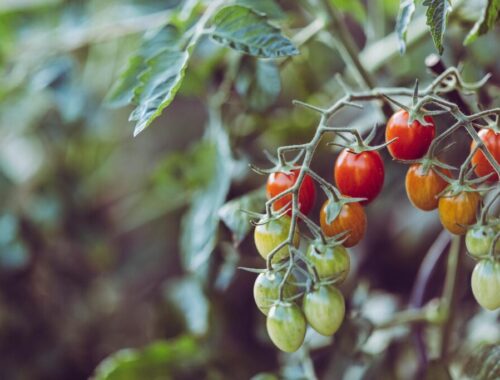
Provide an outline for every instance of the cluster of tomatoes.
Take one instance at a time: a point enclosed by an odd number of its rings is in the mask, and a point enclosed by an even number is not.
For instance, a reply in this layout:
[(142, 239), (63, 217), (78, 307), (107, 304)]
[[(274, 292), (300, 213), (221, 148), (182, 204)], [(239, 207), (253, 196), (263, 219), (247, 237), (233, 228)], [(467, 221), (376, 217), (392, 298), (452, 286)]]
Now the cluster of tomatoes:
[[(345, 312), (345, 303), (341, 292), (335, 286), (344, 280), (349, 270), (350, 260), (346, 248), (356, 245), (364, 236), (366, 227), (366, 216), (363, 206), (375, 199), (382, 189), (384, 180), (384, 163), (378, 151), (358, 141), (356, 145), (343, 149), (336, 160), (333, 175), (339, 195), (325, 202), (320, 210), (319, 221), (323, 235), (333, 239), (327, 242), (316, 239), (310, 243), (303, 258), (316, 281), (307, 284), (305, 294), (300, 292), (299, 284), (293, 273), (284, 274), (290, 249), (298, 248), (300, 240), (298, 226), (294, 231), (292, 247), (282, 244), (288, 240), (291, 224), (291, 210), (280, 217), (260, 221), (256, 226), (254, 236), (257, 250), (265, 260), (273, 251), (273, 270), (263, 272), (257, 277), (254, 288), (254, 296), (257, 306), (267, 317), (267, 327), (270, 338), (277, 347), (286, 352), (293, 352), (301, 346), (304, 339), (307, 324), (322, 335), (333, 335), (342, 323)], [(474, 270), (472, 277), (472, 289), (477, 300), (484, 308), (493, 309), (500, 307), (500, 262), (495, 256), (498, 252), (491, 247), (500, 228), (498, 221), (476, 223), (476, 214), (481, 201), (478, 189), (463, 178), (454, 180), (447, 166), (426, 155), (435, 136), (435, 121), (429, 116), (424, 117), (425, 124), (415, 120), (409, 124), (409, 112), (401, 110), (392, 115), (386, 126), (386, 146), (393, 159), (411, 163), (405, 181), (407, 194), (412, 204), (421, 210), (428, 211), (438, 208), (441, 223), (451, 234), (466, 235), (467, 247), (472, 256), (480, 260)], [(272, 199), (295, 185), (299, 172), (298, 168), (287, 173), (278, 172), (270, 174), (267, 184), (267, 198)], [(306, 174), (298, 192), (299, 213), (306, 215), (312, 210), (316, 195), (313, 179)], [(498, 184), (498, 176), (480, 149), (471, 158), (476, 175)], [(490, 129), (483, 129), (478, 133), (487, 148), (500, 163), (500, 134)], [(272, 204), (275, 211), (291, 208), (292, 195), (287, 193)], [(302, 307), (296, 302), (302, 297)]]

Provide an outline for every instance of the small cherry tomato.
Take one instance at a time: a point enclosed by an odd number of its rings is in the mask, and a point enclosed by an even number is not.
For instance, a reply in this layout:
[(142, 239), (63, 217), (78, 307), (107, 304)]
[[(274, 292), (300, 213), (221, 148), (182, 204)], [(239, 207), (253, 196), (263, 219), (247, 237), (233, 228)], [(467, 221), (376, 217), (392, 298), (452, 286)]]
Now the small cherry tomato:
[[(488, 180), (488, 182), (495, 182), (499, 180), (498, 174), (495, 171), (493, 167), (482, 151), (478, 150), (473, 156), (471, 161), (474, 166), (475, 164), (475, 172), (478, 177), (486, 176), (491, 173), (495, 173)], [(500, 163), (500, 133), (496, 133), (490, 129), (482, 129), (477, 133), (485, 145), (496, 161), (498, 163)], [(476, 144), (474, 140), (471, 145), (471, 150), (475, 148)]]
[(486, 259), (478, 262), (473, 271), (471, 279), (471, 287), (475, 298), (481, 306), (489, 310), (495, 310), (500, 307), (500, 262), (492, 259)]
[(326, 212), (328, 201), (326, 201), (323, 206), (320, 212), (320, 223), (323, 233), (328, 236), (333, 236), (345, 231), (349, 231), (348, 237), (343, 244), (346, 247), (351, 247), (357, 244), (364, 237), (366, 226), (366, 215), (362, 206), (358, 202), (353, 202), (344, 204), (338, 216), (329, 224), (327, 223)]
[(426, 211), (432, 210), (438, 207), (438, 200), (437, 196), (447, 187), (448, 183), (437, 174), (435, 170), (440, 170), (440, 172), (451, 177), (451, 173), (447, 170), (430, 168), (426, 174), (423, 173), (423, 168), (421, 164), (412, 164), (408, 170), (405, 181), (406, 191), (409, 199), (416, 208)]
[(295, 303), (287, 302), (276, 302), (271, 308), (267, 317), (266, 324), (268, 333), (273, 343), (281, 350), (285, 352), (293, 352), (298, 350), (302, 344), (304, 340), (306, 329), (306, 320), (300, 308)]
[[(286, 174), (281, 172), (273, 173), (269, 175), (266, 187), (266, 193), (268, 200), (288, 189), (294, 185), (299, 174), (299, 170), (292, 170), (290, 174)], [(311, 177), (306, 174), (299, 189), (298, 202), (300, 211), (304, 214), (308, 214), (314, 205), (316, 194), (314, 183)], [(291, 209), (292, 195), (288, 194), (273, 203), (274, 210), (279, 210), (288, 205), (289, 209), (289, 215), (291, 215)]]
[[(278, 300), (279, 294), (279, 287), (285, 274), (281, 271), (266, 271), (258, 275), (254, 284), (253, 292), (256, 305), (263, 314), (267, 315), (272, 305)], [(286, 298), (291, 297), (297, 293), (297, 287), (292, 283), (296, 281), (294, 276), (290, 274), (284, 286), (284, 297)]]
[[(467, 249), (472, 256), (476, 258), (481, 258), (489, 254), (490, 248), (493, 243), (494, 238), (497, 232), (494, 227), (485, 225), (486, 226), (478, 226), (471, 228), (467, 231), (465, 240)], [(500, 243), (497, 242), (494, 253), (500, 253)]]
[(315, 330), (322, 335), (329, 336), (333, 335), (341, 325), (345, 315), (345, 304), (343, 295), (338, 289), (332, 286), (322, 285), (318, 288), (304, 295), (303, 306), (304, 313), (307, 321), (312, 327)]
[(359, 153), (350, 152), (348, 149), (344, 149), (337, 158), (334, 169), (334, 178), (338, 188), (342, 194), (352, 197), (367, 198), (361, 204), (367, 204), (373, 200), (380, 192), (383, 186), (384, 180), (384, 165), (381, 157), (379, 153), (375, 151), (366, 151)]
[(460, 235), (466, 234), (467, 226), (473, 224), (476, 220), (476, 211), (480, 202), (480, 196), (475, 192), (461, 192), (452, 196), (446, 195), (440, 197), (438, 205), (440, 221), (447, 230), (453, 234)]
[[(254, 236), (255, 245), (259, 253), (264, 259), (279, 245), (288, 239), (291, 222), (291, 218), (284, 214), (281, 218), (272, 220), (264, 224), (259, 224), (255, 227)], [(289, 246), (284, 246), (274, 255), (272, 262), (275, 263), (281, 261), (289, 256)], [(293, 241), (294, 246), (298, 247), (300, 239), (298, 228), (298, 225), (295, 229)]]
[(310, 245), (306, 253), (306, 257), (315, 268), (321, 280), (338, 279), (339, 283), (343, 282), (347, 276), (350, 268), (350, 258), (346, 248), (341, 245), (332, 246), (316, 243)]
[(431, 116), (424, 116), (424, 120), (429, 124), (423, 125), (415, 119), (411, 124), (408, 123), (409, 115), (407, 111), (403, 110), (399, 110), (391, 116), (386, 127), (386, 143), (395, 138), (398, 138), (387, 147), (392, 157), (396, 159), (407, 160), (411, 160), (420, 158), (425, 155), (435, 135), (435, 125)]

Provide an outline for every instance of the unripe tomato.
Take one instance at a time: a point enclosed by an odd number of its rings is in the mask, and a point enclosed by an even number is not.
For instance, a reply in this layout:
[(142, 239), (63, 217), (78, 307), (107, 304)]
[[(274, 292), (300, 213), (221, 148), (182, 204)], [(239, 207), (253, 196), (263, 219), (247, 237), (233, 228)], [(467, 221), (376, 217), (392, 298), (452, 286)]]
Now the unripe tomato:
[(271, 307), (267, 318), (266, 325), (268, 333), (273, 343), (281, 350), (285, 352), (293, 352), (299, 349), (304, 340), (306, 329), (306, 320), (300, 308), (295, 303), (287, 302), (277, 302)]
[(304, 296), (303, 304), (303, 308), (306, 319), (313, 329), (319, 333), (326, 336), (333, 335), (341, 325), (345, 315), (345, 304), (343, 295), (336, 287), (323, 285)]
[[(292, 170), (290, 174), (282, 173), (283, 172), (272, 173), (269, 175), (266, 187), (266, 193), (268, 200), (288, 189), (294, 185), (299, 174), (299, 170)], [(308, 214), (314, 205), (316, 194), (314, 183), (311, 177), (306, 174), (299, 189), (298, 202), (300, 211), (305, 214)], [(274, 210), (279, 210), (288, 205), (289, 205), (289, 215), (291, 215), (291, 210), (292, 194), (288, 194), (273, 203)]]
[[(254, 284), (253, 292), (256, 305), (263, 314), (267, 315), (272, 305), (278, 300), (279, 294), (279, 288), (284, 276), (284, 272), (280, 271), (266, 271), (258, 275)], [(294, 275), (290, 275), (287, 280), (284, 286), (284, 297), (286, 298), (291, 297), (296, 294), (297, 288), (293, 283), (295, 279)]]
[(471, 287), (475, 298), (481, 306), (489, 310), (495, 310), (500, 307), (500, 262), (490, 259), (482, 260), (477, 263), (473, 271), (471, 279)]
[(415, 119), (411, 124), (408, 123), (409, 115), (407, 111), (403, 110), (399, 110), (391, 116), (386, 127), (386, 143), (395, 138), (397, 139), (388, 145), (389, 154), (396, 159), (409, 160), (418, 159), (425, 155), (435, 135), (435, 125), (431, 116), (424, 116), (424, 120), (429, 124), (423, 125)]
[(320, 212), (320, 223), (323, 233), (328, 236), (333, 236), (345, 231), (349, 231), (348, 237), (343, 244), (346, 247), (351, 247), (357, 244), (364, 236), (366, 228), (366, 215), (362, 206), (356, 202), (348, 203), (344, 204), (338, 216), (333, 220), (331, 224), (327, 224), (326, 213), (326, 209), (328, 202), (326, 200)]
[(476, 213), (480, 200), (480, 196), (475, 192), (461, 192), (456, 195), (450, 196), (445, 194), (444, 196), (439, 199), (438, 207), (440, 220), (443, 226), (452, 234), (461, 235), (465, 234), (467, 230), (467, 226), (473, 224), (476, 220)]
[[(272, 220), (264, 224), (260, 224), (255, 227), (254, 238), (256, 247), (259, 253), (264, 259), (279, 245), (288, 238), (291, 222), (291, 218), (284, 214), (281, 218)], [(289, 247), (285, 246), (279, 250), (273, 258), (273, 263), (278, 262), (289, 256)], [(297, 225), (294, 236), (293, 243), (296, 248), (299, 244), (300, 238)]]
[(338, 278), (339, 283), (343, 282), (347, 276), (350, 268), (350, 258), (346, 248), (341, 245), (331, 246), (316, 243), (310, 245), (306, 253), (306, 257), (312, 265), (314, 265), (319, 276), (323, 280)]
[(367, 204), (373, 200), (380, 192), (383, 186), (384, 180), (384, 167), (382, 159), (379, 153), (375, 151), (366, 151), (359, 153), (350, 152), (348, 149), (344, 149), (337, 158), (334, 169), (334, 178), (338, 188), (342, 194), (352, 197), (366, 198), (366, 200), (360, 203)]
[[(465, 240), (467, 249), (470, 254), (474, 257), (479, 258), (488, 255), (495, 236), (497, 232), (494, 227), (490, 226), (476, 226), (478, 227), (471, 228), (467, 231)], [(500, 243), (497, 242), (494, 253), (500, 253)]]
[[(490, 182), (495, 182), (499, 180), (498, 174), (495, 171), (493, 167), (484, 154), (480, 149), (474, 155), (471, 161), (474, 166), (475, 164), (475, 172), (478, 177), (486, 176), (491, 173), (496, 173), (487, 180)], [(477, 133), (489, 151), (497, 162), (500, 163), (500, 133), (496, 133), (490, 129), (482, 129)], [(471, 150), (475, 148), (476, 144), (474, 140), (471, 145)]]
[(406, 190), (408, 197), (413, 205), (417, 208), (426, 211), (432, 210), (438, 207), (438, 200), (437, 196), (447, 187), (448, 183), (437, 174), (435, 170), (439, 170), (448, 176), (452, 174), (447, 170), (430, 168), (426, 174), (423, 173), (423, 166), (420, 164), (412, 164), (408, 170), (405, 182)]

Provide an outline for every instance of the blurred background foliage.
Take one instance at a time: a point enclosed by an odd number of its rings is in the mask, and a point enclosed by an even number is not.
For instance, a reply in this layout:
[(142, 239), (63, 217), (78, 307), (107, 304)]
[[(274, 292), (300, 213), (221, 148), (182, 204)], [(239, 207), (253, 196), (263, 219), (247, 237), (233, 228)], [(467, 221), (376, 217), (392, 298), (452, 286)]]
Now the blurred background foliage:
[[(406, 379), (416, 370), (416, 355), (407, 326), (372, 331), (373, 324), (387, 320), (393, 312), (406, 307), (419, 264), (441, 229), (435, 212), (423, 213), (411, 207), (404, 193), (404, 167), (386, 159), (386, 177), (383, 195), (368, 208), (368, 233), (362, 244), (351, 250), (352, 270), (342, 290), (355, 317), (347, 320), (333, 341), (310, 333), (307, 347), (292, 355), (282, 355), (273, 348), (265, 332), (264, 319), (255, 306), (251, 292), (255, 275), (235, 269), (239, 266), (259, 267), (263, 265), (248, 235), (247, 218), (236, 213), (241, 207), (257, 211), (263, 205), (263, 178), (248, 170), (248, 163), (267, 166), (263, 150), (309, 139), (318, 120), (313, 112), (292, 106), (292, 98), (323, 106), (332, 103), (343, 91), (333, 78), (339, 72), (355, 89), (362, 85), (352, 65), (343, 61), (335, 31), (320, 31), (300, 45), (300, 54), (290, 59), (264, 60), (242, 56), (203, 36), (193, 53), (177, 98), (148, 129), (132, 139), (133, 125), (127, 121), (132, 108), (109, 109), (104, 100), (130, 57), (141, 44), (142, 36), (169, 22), (187, 27), (205, 8), (203, 0), (0, 0), (0, 298), (0, 379), (165, 379), (298, 379), (318, 377), (324, 379)], [(359, 52), (359, 59), (378, 86), (411, 86), (417, 77), (424, 84), (432, 80), (423, 59), (436, 50), (425, 26), (424, 9), (419, 4), (409, 28), (405, 55), (400, 56), (394, 30), (399, 4), (397, 0), (350, 1), (330, 0), (342, 16)], [(473, 300), (468, 283), (473, 261), (464, 255), (459, 290), (460, 311), (455, 314), (451, 343), (453, 378), (498, 378), (493, 364), (499, 361), (499, 313), (482, 311)], [(492, 78), (480, 97), (483, 107), (498, 105), (500, 72), (498, 27), (465, 48), (462, 41), (479, 17), (484, 1), (454, 1), (444, 40), (443, 61), (448, 65), (461, 65), (465, 79), (473, 82), (490, 71)], [(267, 14), (297, 44), (305, 28), (319, 18), (316, 1), (237, 1)], [(385, 120), (376, 103), (362, 110), (339, 113), (336, 123), (367, 129)], [(323, 145), (318, 151), (313, 168), (330, 180), (336, 152)], [(235, 70), (227, 99), (216, 113), (212, 107), (217, 90), (230, 70)], [(446, 158), (454, 164), (463, 159), (469, 143), (464, 135), (456, 135), (456, 145)], [(449, 378), (441, 362), (431, 363), (427, 379)], [(441, 293), (443, 268), (439, 265), (428, 299)], [(426, 334), (431, 355), (436, 333), (428, 327)], [(494, 344), (480, 348), (480, 360), (470, 355), (479, 343)], [(480, 376), (477, 363), (490, 363)], [(450, 121), (444, 116), (438, 119), (441, 129)], [(322, 198), (311, 215), (317, 215)]]

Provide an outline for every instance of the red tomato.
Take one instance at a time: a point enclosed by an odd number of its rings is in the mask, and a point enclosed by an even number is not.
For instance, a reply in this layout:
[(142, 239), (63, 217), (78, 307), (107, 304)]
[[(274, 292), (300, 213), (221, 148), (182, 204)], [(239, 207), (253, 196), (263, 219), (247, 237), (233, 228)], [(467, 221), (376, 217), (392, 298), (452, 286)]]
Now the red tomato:
[(380, 192), (382, 188), (384, 180), (384, 167), (382, 159), (379, 153), (375, 151), (367, 151), (359, 153), (354, 153), (344, 149), (339, 155), (336, 161), (334, 169), (334, 176), (337, 186), (341, 193), (351, 197), (359, 197), (368, 199), (360, 203), (366, 204), (372, 201)]
[(410, 126), (408, 123), (409, 115), (407, 111), (403, 110), (399, 110), (391, 116), (386, 127), (386, 142), (387, 142), (397, 137), (397, 139), (387, 146), (391, 156), (397, 159), (408, 160), (418, 159), (425, 155), (435, 135), (435, 124), (431, 116), (425, 116), (424, 119), (428, 124), (424, 125), (415, 120)]
[[(498, 174), (495, 171), (493, 167), (486, 157), (482, 151), (477, 151), (474, 155), (471, 161), (473, 165), (476, 165), (475, 170), (476, 176), (481, 177), (487, 175), (491, 173), (496, 173), (488, 179), (488, 182), (495, 182), (499, 180)], [(500, 133), (496, 133), (492, 130), (488, 129), (481, 129), (478, 134), (488, 150), (492, 154), (496, 161), (500, 163)], [(476, 143), (473, 141), (471, 145), (471, 151), (476, 145)]]
[(362, 206), (356, 202), (344, 204), (338, 216), (333, 220), (331, 224), (328, 224), (326, 216), (326, 208), (329, 202), (327, 199), (320, 211), (320, 223), (323, 233), (327, 236), (333, 236), (345, 231), (349, 231), (348, 237), (343, 244), (346, 247), (351, 247), (357, 244), (364, 236), (366, 228), (366, 215)]
[[(290, 174), (286, 174), (281, 172), (271, 173), (268, 178), (266, 189), (267, 198), (270, 199), (288, 189), (294, 185), (299, 174), (299, 169), (295, 170), (292, 170)], [(300, 211), (304, 214), (308, 214), (313, 207), (316, 195), (314, 183), (311, 177), (306, 174), (300, 188), (298, 200)], [(292, 195), (288, 194), (273, 203), (274, 210), (279, 210), (289, 204), (289, 210), (288, 214), (291, 215), (291, 207)]]
[(422, 164), (412, 164), (408, 170), (405, 181), (406, 190), (408, 197), (413, 205), (417, 208), (426, 211), (432, 210), (438, 207), (438, 199), (437, 197), (449, 184), (437, 174), (436, 171), (437, 170), (451, 178), (449, 170), (439, 168), (430, 168), (426, 174), (423, 173)]

